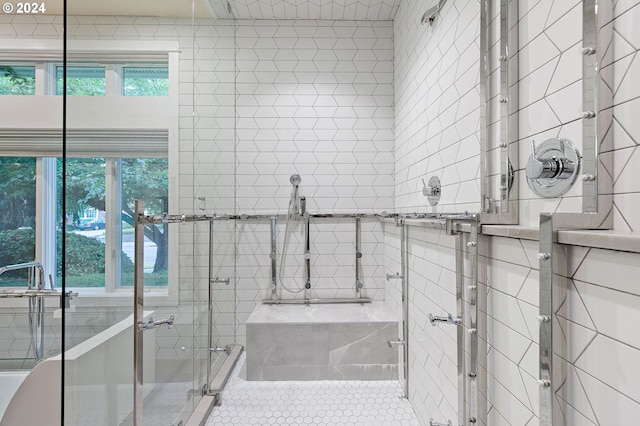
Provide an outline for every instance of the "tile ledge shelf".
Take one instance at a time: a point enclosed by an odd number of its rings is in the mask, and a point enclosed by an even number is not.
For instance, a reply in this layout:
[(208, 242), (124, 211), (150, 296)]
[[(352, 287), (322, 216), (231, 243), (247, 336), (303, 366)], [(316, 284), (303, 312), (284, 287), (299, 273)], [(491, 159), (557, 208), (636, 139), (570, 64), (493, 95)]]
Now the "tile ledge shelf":
[[(561, 244), (590, 247), (613, 250), (640, 253), (640, 232), (609, 230), (567, 230), (558, 230), (557, 242)], [(484, 235), (531, 240), (539, 240), (539, 230), (535, 227), (511, 225), (482, 225), (482, 234)]]

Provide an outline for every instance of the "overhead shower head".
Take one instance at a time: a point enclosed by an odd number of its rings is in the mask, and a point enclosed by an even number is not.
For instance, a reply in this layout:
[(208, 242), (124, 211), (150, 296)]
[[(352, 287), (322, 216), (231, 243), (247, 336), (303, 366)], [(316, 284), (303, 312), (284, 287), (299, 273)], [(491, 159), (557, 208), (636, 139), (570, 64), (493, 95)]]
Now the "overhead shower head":
[(294, 174), (290, 176), (290, 182), (294, 187), (298, 187), (301, 182), (301, 178), (299, 174)]

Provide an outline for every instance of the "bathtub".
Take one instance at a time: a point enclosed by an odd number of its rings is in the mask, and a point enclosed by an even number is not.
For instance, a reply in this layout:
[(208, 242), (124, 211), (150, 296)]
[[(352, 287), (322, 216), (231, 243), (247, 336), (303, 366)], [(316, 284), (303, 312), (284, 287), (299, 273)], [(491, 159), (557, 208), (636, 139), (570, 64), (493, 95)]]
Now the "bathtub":
[(29, 373), (30, 372), (16, 371), (10, 371), (6, 372), (0, 372), (0, 389), (3, 389), (0, 393), (0, 418), (5, 411), (12, 397), (15, 393)]
[[(65, 387), (64, 392), (65, 418), (73, 419), (73, 424), (119, 424), (131, 414), (133, 407), (133, 315), (117, 323), (65, 352)], [(7, 400), (5, 411), (0, 413), (0, 426), (10, 426), (19, 424), (38, 425), (51, 424), (52, 419), (60, 419), (62, 355), (44, 359), (20, 378), (12, 377), (14, 391)], [(155, 374), (155, 330), (150, 330), (145, 333), (143, 354), (145, 382), (150, 383), (144, 387), (145, 396), (152, 391)], [(153, 312), (145, 312), (146, 317)]]
[(257, 305), (247, 321), (246, 364), (247, 380), (398, 380), (398, 349), (387, 344), (389, 340), (398, 340), (398, 321), (384, 303), (375, 303), (355, 304), (323, 304), (309, 305), (291, 304)]

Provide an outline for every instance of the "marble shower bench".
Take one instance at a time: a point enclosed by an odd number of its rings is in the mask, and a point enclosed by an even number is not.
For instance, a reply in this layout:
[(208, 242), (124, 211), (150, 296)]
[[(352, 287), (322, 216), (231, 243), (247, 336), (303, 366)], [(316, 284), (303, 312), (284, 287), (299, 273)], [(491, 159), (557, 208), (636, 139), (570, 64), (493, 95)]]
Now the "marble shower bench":
[(382, 303), (362, 304), (327, 304), (301, 305), (285, 304), (256, 306), (247, 322), (246, 366), (247, 380), (267, 380), (272, 381), (287, 380), (389, 380), (398, 378), (398, 349), (388, 347), (387, 340), (398, 340), (398, 322), (388, 308)]

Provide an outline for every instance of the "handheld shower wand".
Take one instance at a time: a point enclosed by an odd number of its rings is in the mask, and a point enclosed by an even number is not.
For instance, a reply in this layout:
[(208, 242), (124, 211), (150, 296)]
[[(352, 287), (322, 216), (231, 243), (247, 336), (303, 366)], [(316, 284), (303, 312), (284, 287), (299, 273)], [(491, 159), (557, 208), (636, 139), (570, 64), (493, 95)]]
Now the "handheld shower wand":
[(292, 199), (290, 205), (290, 209), (287, 215), (295, 214), (299, 214), (300, 212), (299, 184), (301, 183), (301, 178), (299, 174), (294, 174), (290, 176), (290, 182), (293, 186)]
[(301, 178), (299, 174), (294, 174), (290, 176), (290, 183), (296, 188), (298, 187), (301, 182)]

